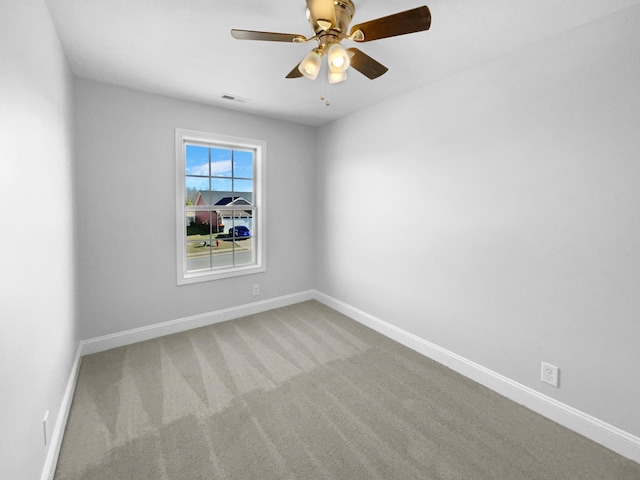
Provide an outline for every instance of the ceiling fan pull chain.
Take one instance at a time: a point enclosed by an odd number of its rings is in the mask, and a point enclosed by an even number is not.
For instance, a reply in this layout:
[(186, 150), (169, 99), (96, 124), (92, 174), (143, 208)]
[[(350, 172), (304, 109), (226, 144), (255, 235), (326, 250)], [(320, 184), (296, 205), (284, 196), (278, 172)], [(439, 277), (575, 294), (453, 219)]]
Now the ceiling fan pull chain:
[(325, 93), (325, 75), (323, 71), (322, 71), (324, 68), (324, 64), (321, 68), (320, 77), (321, 75), (321, 92), (320, 99), (321, 101), (325, 101), (325, 106), (330, 106), (330, 101), (326, 98)]

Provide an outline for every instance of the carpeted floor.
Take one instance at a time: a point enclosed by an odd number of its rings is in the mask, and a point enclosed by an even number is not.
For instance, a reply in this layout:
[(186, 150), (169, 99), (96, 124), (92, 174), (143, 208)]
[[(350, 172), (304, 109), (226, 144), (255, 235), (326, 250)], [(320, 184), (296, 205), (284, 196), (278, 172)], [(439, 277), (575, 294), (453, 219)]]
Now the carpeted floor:
[(370, 330), (313, 300), (252, 316), (84, 357), (54, 480), (339, 479), (547, 480), (640, 479), (640, 466), (536, 414)]

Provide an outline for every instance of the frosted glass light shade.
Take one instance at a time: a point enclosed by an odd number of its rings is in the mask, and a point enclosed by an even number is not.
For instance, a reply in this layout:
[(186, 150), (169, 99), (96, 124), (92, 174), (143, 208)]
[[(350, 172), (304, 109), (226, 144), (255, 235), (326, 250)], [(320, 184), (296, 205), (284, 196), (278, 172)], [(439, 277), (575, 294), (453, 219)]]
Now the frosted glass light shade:
[(345, 81), (347, 78), (347, 72), (337, 72), (339, 73), (329, 71), (328, 76), (329, 83), (332, 84), (339, 83)]
[(345, 72), (349, 68), (350, 64), (350, 59), (347, 51), (342, 47), (340, 43), (335, 43), (330, 46), (328, 53), (328, 63), (330, 71), (334, 73), (340, 73)]
[(298, 70), (307, 78), (314, 80), (317, 76), (321, 68), (321, 57), (319, 53), (314, 50), (308, 53), (298, 66)]

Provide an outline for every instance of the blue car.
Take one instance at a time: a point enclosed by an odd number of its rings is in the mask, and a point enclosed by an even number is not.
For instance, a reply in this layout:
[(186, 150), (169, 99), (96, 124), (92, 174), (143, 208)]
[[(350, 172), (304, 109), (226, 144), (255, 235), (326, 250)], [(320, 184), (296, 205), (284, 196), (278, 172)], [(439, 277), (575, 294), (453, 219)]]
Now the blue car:
[(251, 237), (251, 233), (249, 229), (245, 226), (236, 226), (234, 227), (229, 229), (229, 233), (228, 236), (237, 240), (243, 240)]

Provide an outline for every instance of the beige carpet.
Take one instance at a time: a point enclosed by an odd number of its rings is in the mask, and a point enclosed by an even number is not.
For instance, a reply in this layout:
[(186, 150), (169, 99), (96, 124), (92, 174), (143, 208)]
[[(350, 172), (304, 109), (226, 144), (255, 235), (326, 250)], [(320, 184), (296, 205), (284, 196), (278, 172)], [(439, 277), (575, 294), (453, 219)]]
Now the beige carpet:
[(370, 330), (315, 301), (311, 301), (236, 320), (84, 357), (56, 472), (55, 480), (336, 479), (463, 479), (467, 480), (570, 479), (640, 479), (640, 466), (528, 410)]

